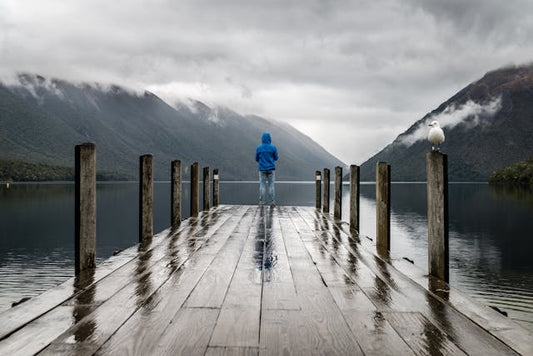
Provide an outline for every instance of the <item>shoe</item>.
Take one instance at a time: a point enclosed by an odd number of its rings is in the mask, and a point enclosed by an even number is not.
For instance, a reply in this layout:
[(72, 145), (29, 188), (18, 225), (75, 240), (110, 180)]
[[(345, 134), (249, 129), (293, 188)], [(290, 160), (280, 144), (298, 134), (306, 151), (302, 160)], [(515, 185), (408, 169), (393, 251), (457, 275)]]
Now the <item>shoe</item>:
[(276, 204), (272, 204), (271, 203), (270, 208), (275, 208), (276, 206)]
[(263, 208), (263, 204), (259, 204), (258, 207), (259, 208)]

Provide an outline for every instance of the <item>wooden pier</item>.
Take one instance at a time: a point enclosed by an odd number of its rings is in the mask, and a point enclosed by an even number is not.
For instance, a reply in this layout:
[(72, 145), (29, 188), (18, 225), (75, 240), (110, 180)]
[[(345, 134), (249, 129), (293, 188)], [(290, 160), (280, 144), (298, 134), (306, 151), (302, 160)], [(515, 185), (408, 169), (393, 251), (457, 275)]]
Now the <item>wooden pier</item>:
[(487, 307), (480, 305), (405, 261), (378, 257), (371, 242), (351, 234), (348, 225), (312, 207), (288, 207), (264, 208), (222, 205), (199, 213), (198, 217), (185, 220), (174, 230), (167, 230), (109, 259), (94, 269), (83, 270), (74, 278), (43, 294), (0, 314), (0, 355), (64, 354), (81, 355), (219, 355), (295, 354), (370, 355), (532, 355), (533, 335), (517, 324)]

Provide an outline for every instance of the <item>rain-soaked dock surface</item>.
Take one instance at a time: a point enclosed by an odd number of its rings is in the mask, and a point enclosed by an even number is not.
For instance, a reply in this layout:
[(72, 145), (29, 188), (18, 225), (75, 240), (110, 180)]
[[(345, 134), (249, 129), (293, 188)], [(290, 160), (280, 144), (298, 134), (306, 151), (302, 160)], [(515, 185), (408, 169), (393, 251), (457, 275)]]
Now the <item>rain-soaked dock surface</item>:
[(304, 207), (281, 207), (266, 209), (248, 206), (222, 206), (201, 214), (198, 219), (187, 219), (176, 232), (165, 231), (155, 236), (150, 245), (133, 247), (109, 259), (92, 272), (86, 272), (31, 300), (0, 314), (0, 355), (59, 354), (111, 354), (115, 355), (202, 354), (258, 354), (441, 355), (500, 355), (533, 354), (531, 333), (487, 307), (475, 303), (456, 291), (431, 280), (408, 262), (400, 260), (386, 262), (375, 255), (365, 241), (357, 242), (347, 231), (345, 224), (335, 224), (329, 216)]

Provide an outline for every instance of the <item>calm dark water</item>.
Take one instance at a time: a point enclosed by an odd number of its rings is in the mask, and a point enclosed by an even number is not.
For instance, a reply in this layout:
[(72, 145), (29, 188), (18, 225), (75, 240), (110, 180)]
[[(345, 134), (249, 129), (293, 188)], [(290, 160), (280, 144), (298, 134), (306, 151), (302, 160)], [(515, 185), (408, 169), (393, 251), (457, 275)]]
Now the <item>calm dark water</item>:
[[(450, 244), (450, 279), (452, 285), (487, 304), (504, 309), (512, 318), (533, 330), (533, 260), (530, 255), (533, 248), (533, 195), (532, 191), (495, 190), (485, 184), (449, 184)], [(0, 189), (0, 311), (9, 308), (12, 302), (26, 296), (35, 296), (73, 276), (74, 188), (72, 184), (55, 184), (12, 184), (9, 189), (3, 184)], [(97, 187), (98, 216), (97, 221), (97, 253), (99, 261), (107, 258), (115, 251), (135, 245), (138, 237), (138, 183), (100, 183)], [(427, 270), (427, 237), (426, 184), (392, 184), (392, 253), (412, 260), (420, 267)], [(314, 183), (276, 183), (277, 205), (314, 205)], [(258, 183), (228, 183), (221, 183), (221, 204), (256, 204)], [(160, 231), (168, 227), (170, 219), (170, 184), (157, 182), (154, 187), (154, 231)], [(361, 234), (375, 237), (375, 185), (361, 184)], [(183, 184), (183, 218), (188, 217), (189, 185)], [(348, 221), (348, 187), (344, 185), (343, 220)]]

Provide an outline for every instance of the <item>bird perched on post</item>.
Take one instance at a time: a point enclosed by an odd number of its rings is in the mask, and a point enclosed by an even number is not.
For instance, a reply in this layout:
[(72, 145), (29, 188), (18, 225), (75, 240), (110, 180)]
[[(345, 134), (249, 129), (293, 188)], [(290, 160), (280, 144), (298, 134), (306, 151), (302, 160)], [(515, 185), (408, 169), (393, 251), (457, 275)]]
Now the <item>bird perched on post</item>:
[(432, 150), (435, 151), (439, 151), (439, 145), (443, 143), (445, 141), (445, 137), (444, 133), (439, 124), (437, 121), (432, 121), (429, 125), (431, 128), (428, 135), (428, 139), (429, 141), (432, 145)]

